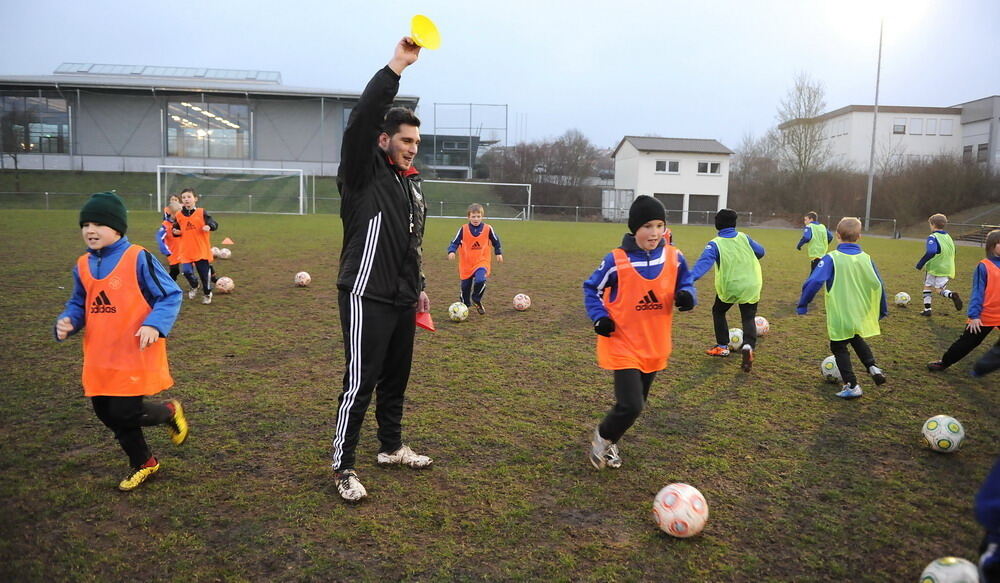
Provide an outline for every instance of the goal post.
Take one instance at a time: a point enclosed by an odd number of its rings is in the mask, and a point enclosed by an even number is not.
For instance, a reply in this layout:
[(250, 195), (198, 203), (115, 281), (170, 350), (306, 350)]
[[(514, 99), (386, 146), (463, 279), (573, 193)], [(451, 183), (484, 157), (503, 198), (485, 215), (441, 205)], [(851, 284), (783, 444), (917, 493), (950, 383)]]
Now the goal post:
[(304, 214), (308, 211), (304, 169), (295, 169), (157, 165), (157, 208), (163, 208), (171, 195), (179, 194), (184, 188), (193, 188), (200, 198), (199, 206), (207, 207), (213, 212), (229, 212), (287, 214)]
[(422, 183), (422, 190), (430, 217), (449, 218), (466, 218), (468, 206), (473, 203), (480, 203), (484, 208), (485, 216), (489, 219), (527, 220), (531, 218), (532, 201), (531, 196), (531, 184), (521, 183), (479, 182), (473, 181), (425, 179)]

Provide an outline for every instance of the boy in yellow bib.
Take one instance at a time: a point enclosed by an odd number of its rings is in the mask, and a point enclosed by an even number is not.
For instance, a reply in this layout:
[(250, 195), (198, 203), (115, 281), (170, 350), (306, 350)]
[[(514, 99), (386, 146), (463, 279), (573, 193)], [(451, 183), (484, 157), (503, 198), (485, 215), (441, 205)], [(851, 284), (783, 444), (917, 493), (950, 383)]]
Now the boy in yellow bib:
[(607, 254), (598, 268), (583, 284), (585, 306), (597, 335), (597, 361), (601, 368), (613, 371), (616, 403), (594, 431), (589, 452), (590, 463), (597, 469), (621, 467), (622, 463), (617, 443), (641, 413), (656, 372), (666, 368), (672, 347), (671, 332), (673, 306), (683, 312), (692, 309), (696, 302), (693, 281), (683, 254), (671, 244), (665, 222), (666, 214), (663, 205), (653, 197), (643, 195), (636, 198), (630, 208), (628, 224), (630, 233), (625, 235), (620, 247)]
[(82, 382), (85, 396), (90, 397), (96, 415), (110, 429), (129, 458), (132, 471), (119, 485), (119, 490), (128, 491), (140, 485), (161, 467), (145, 442), (142, 427), (165, 425), (174, 444), (179, 445), (187, 438), (188, 426), (180, 402), (173, 400), (160, 404), (146, 403), (144, 396), (156, 394), (174, 385), (168, 367), (165, 341), (179, 313), (182, 292), (159, 263), (142, 247), (131, 244), (124, 235), (127, 229), (127, 210), (118, 195), (107, 192), (93, 195), (81, 209), (79, 223), (88, 252), (80, 256), (73, 271), (74, 287), (73, 294), (54, 325), (55, 338), (61, 342), (84, 327)]
[(923, 291), (923, 299), (924, 309), (920, 314), (924, 316), (931, 316), (932, 293), (936, 292), (942, 296), (952, 300), (956, 310), (962, 311), (963, 303), (957, 292), (946, 289), (947, 283), (955, 274), (955, 245), (952, 238), (944, 229), (947, 225), (947, 217), (939, 213), (929, 217), (928, 223), (932, 231), (926, 242), (925, 254), (916, 265), (917, 270), (926, 269), (926, 273)]
[(827, 329), (830, 341), (830, 346), (845, 385), (836, 396), (847, 399), (861, 397), (863, 392), (852, 369), (847, 346), (851, 345), (877, 386), (886, 382), (883, 371), (879, 368), (865, 338), (880, 335), (879, 320), (888, 314), (884, 284), (871, 257), (862, 251), (858, 243), (862, 225), (856, 217), (845, 217), (837, 225), (838, 248), (823, 256), (803, 286), (797, 309), (797, 314), (806, 315), (809, 304), (822, 287), (826, 290)]
[(814, 211), (810, 211), (803, 216), (803, 220), (804, 228), (802, 236), (795, 249), (800, 250), (804, 245), (810, 260), (810, 274), (815, 269), (820, 260), (826, 252), (829, 244), (833, 239), (833, 235), (825, 226), (818, 222), (818, 214)]

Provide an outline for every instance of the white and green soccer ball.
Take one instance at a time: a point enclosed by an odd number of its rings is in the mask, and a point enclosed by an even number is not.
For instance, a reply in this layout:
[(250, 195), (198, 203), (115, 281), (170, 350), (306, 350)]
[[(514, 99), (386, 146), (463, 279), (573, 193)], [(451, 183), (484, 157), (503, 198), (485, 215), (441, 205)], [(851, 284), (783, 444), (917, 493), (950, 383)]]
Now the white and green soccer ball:
[(729, 341), (728, 345), (730, 349), (734, 351), (740, 349), (743, 343), (744, 338), (743, 334), (743, 330), (739, 328), (730, 328), (728, 334), (729, 332)]
[(954, 557), (944, 557), (935, 560), (926, 566), (919, 579), (920, 583), (980, 583), (977, 566), (966, 559)]
[(469, 311), (468, 307), (463, 302), (455, 302), (448, 307), (448, 314), (450, 319), (455, 322), (462, 322), (468, 319)]
[(944, 415), (937, 415), (926, 420), (923, 425), (922, 430), (923, 437), (930, 448), (937, 452), (948, 453), (958, 450), (965, 436), (964, 428), (958, 420), (950, 416)]
[(834, 356), (830, 355), (821, 361), (820, 370), (822, 375), (827, 382), (832, 383), (843, 383), (843, 378), (838, 367)]
[(906, 292), (897, 292), (894, 297), (894, 301), (895, 305), (900, 306), (904, 306), (910, 303), (911, 299), (910, 295)]

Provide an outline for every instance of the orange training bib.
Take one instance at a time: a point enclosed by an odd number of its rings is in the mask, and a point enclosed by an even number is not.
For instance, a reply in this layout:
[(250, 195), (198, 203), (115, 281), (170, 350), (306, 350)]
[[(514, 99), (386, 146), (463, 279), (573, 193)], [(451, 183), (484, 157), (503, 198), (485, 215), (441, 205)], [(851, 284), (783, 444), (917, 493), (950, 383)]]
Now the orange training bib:
[(84, 355), (82, 382), (86, 396), (130, 396), (153, 395), (173, 385), (168, 366), (165, 338), (160, 338), (143, 351), (139, 351), (139, 338), (135, 335), (151, 310), (144, 297), (138, 284), (136, 264), (139, 253), (144, 250), (141, 246), (131, 245), (124, 253), (112, 272), (102, 279), (93, 278), (89, 268), (88, 254), (81, 255), (77, 263), (78, 275), (86, 293), (83, 351)]
[(624, 249), (613, 250), (618, 277), (617, 295), (613, 302), (603, 301), (616, 327), (610, 337), (597, 336), (597, 359), (600, 367), (608, 370), (637, 369), (645, 373), (658, 371), (666, 368), (672, 347), (671, 331), (674, 295), (676, 284), (678, 262), (677, 249), (668, 244), (663, 248), (664, 264), (660, 273), (654, 280), (646, 279), (634, 269)]
[(172, 222), (164, 219), (163, 224), (165, 231), (164, 243), (171, 253), (167, 258), (168, 260), (168, 264), (172, 266), (181, 263), (180, 238), (173, 236), (173, 226)]
[(461, 279), (467, 279), (473, 277), (475, 271), (481, 267), (486, 268), (486, 275), (489, 276), (491, 268), (490, 241), (489, 235), (492, 227), (485, 223), (478, 237), (474, 237), (471, 233), (468, 222), (463, 227), (462, 242), (459, 248), (459, 274)]
[(202, 230), (206, 223), (204, 217), (204, 209), (196, 208), (190, 216), (185, 216), (182, 211), (176, 214), (175, 219), (181, 232), (180, 240), (181, 262), (186, 263), (191, 263), (201, 260), (214, 260), (211, 252), (210, 231)]
[(987, 259), (983, 259), (981, 262), (986, 268), (987, 277), (983, 300), (983, 308), (980, 317), (983, 325), (994, 326), (1000, 326), (1000, 269), (994, 263)]

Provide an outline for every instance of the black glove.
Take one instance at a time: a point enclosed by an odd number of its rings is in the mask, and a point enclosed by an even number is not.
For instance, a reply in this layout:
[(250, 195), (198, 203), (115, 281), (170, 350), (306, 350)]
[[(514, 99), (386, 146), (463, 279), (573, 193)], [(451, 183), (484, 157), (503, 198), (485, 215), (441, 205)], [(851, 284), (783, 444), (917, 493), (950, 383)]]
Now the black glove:
[(610, 317), (602, 317), (594, 322), (594, 330), (596, 334), (608, 337), (615, 331), (615, 323)]
[(694, 307), (694, 299), (691, 293), (686, 290), (680, 290), (675, 293), (675, 305), (679, 311), (691, 311)]

